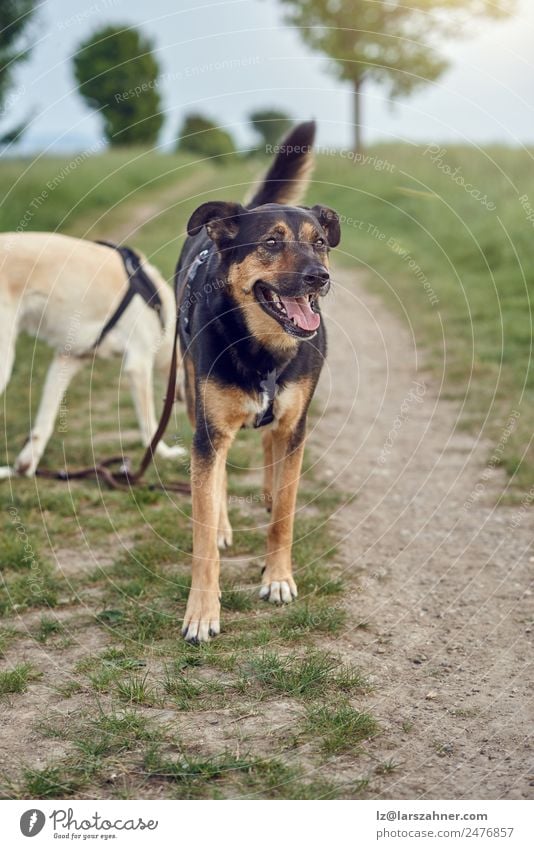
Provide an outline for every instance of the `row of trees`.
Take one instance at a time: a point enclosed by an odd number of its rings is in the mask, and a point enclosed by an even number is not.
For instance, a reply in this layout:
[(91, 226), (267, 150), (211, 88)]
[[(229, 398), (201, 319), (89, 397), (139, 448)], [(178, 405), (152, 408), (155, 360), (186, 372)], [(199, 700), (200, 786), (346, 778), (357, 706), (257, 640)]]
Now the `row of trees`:
[[(82, 97), (90, 107), (98, 110), (102, 117), (105, 136), (112, 147), (132, 144), (155, 144), (163, 122), (161, 98), (158, 82), (160, 72), (151, 41), (136, 29), (109, 26), (99, 30), (80, 46), (73, 60), (74, 74)], [(225, 156), (235, 154), (236, 146), (231, 134), (201, 114), (192, 113), (187, 116), (179, 133), (178, 148), (207, 156)], [(289, 115), (274, 109), (253, 111), (249, 118), (262, 144), (275, 143), (292, 124)]]
[[(185, 118), (179, 133), (177, 149), (208, 157), (220, 157), (225, 158), (233, 156), (237, 150), (235, 142), (230, 132), (220, 127), (213, 121), (198, 113), (191, 113)], [(265, 149), (268, 145), (276, 144), (292, 124), (291, 118), (285, 113), (276, 109), (265, 109), (253, 112), (248, 117), (255, 131), (258, 145)]]
[[(329, 58), (329, 67), (342, 82), (350, 84), (353, 94), (354, 149), (360, 151), (362, 143), (361, 92), (370, 81), (383, 85), (391, 98), (407, 95), (426, 83), (437, 80), (450, 65), (436, 47), (440, 39), (473, 33), (476, 19), (506, 17), (515, 10), (516, 0), (348, 0), (278, 0), (282, 7), (284, 20), (298, 30), (305, 43)], [(109, 26), (98, 30), (79, 46), (73, 62), (74, 73), (81, 95), (90, 107), (98, 110), (103, 120), (105, 134), (111, 145), (154, 144), (162, 125), (163, 118), (158, 82), (160, 71), (151, 40), (132, 27)], [(23, 37), (38, 5), (36, 0), (0, 0), (0, 115), (7, 102), (8, 93), (13, 81), (13, 69), (28, 53)], [(189, 117), (190, 126), (198, 126), (200, 115)], [(21, 128), (10, 128), (6, 136), (16, 135)], [(274, 116), (270, 124), (273, 134), (278, 117)], [(220, 145), (224, 148), (223, 137), (219, 136)]]

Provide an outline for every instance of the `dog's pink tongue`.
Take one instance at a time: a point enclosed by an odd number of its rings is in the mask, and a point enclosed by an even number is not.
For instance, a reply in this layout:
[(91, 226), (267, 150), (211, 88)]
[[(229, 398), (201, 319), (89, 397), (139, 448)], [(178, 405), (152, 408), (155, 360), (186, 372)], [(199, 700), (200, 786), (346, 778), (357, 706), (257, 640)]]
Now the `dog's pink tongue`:
[(293, 321), (300, 328), (309, 331), (317, 330), (320, 323), (320, 315), (312, 310), (308, 298), (304, 296), (300, 296), (295, 298), (283, 297), (281, 299), (288, 315), (289, 319)]

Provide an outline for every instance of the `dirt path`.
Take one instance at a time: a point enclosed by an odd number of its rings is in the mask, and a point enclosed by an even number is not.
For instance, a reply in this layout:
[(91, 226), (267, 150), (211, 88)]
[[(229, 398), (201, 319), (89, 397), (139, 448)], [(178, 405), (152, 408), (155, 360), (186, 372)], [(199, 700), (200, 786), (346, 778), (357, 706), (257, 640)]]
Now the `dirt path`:
[[(174, 179), (169, 187), (163, 191), (158, 191), (146, 199), (140, 202), (127, 202), (122, 206), (114, 206), (107, 214), (98, 217), (95, 222), (94, 214), (76, 220), (76, 236), (81, 234), (84, 239), (97, 238), (105, 238), (119, 244), (135, 241), (137, 233), (159, 215), (166, 212), (176, 204), (183, 201), (189, 192), (194, 193), (200, 189), (207, 178), (196, 174), (178, 180)], [(109, 215), (110, 224), (107, 219)]]
[(533, 711), (532, 659), (533, 611), (529, 586), (534, 550), (530, 514), (518, 517), (516, 508), (492, 508), (502, 479), (497, 471), (479, 488), (491, 446), (481, 444), (458, 429), (457, 406), (440, 398), (438, 385), (422, 370), (421, 357), (407, 328), (364, 288), (356, 274), (341, 273), (328, 307), (330, 350), (319, 393), (323, 413), (311, 437), (313, 447), (321, 446), (320, 470), (356, 499), (338, 511), (335, 520), (347, 582), (353, 588), (348, 603), (353, 630), (345, 635), (338, 646), (352, 662), (372, 671), (376, 689), (369, 709), (381, 720), (386, 734), (375, 743), (381, 760), (390, 758), (400, 769), (384, 779), (382, 791), (389, 798), (533, 798), (534, 774), (531, 743)]

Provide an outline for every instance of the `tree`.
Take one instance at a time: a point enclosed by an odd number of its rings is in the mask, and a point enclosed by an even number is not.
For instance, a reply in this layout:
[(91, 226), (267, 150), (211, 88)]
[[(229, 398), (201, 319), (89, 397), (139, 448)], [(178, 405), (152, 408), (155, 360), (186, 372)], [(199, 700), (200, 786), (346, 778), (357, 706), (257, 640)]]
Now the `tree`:
[[(29, 54), (29, 45), (25, 42), (24, 35), (36, 9), (36, 0), (1, 0), (0, 5), (0, 114), (2, 114), (8, 105), (8, 96), (13, 84), (13, 72), (17, 64), (27, 58)], [(19, 139), (26, 125), (26, 121), (19, 125), (3, 132), (0, 138), (0, 144), (9, 144)]]
[(80, 94), (89, 106), (99, 110), (104, 122), (104, 134), (111, 146), (155, 143), (164, 120), (160, 110), (161, 102), (158, 87), (159, 66), (152, 52), (153, 43), (135, 28), (116, 26), (107, 26), (95, 32), (80, 45), (73, 61), (74, 75), (78, 85)]
[(189, 113), (185, 118), (179, 133), (177, 150), (189, 152), (206, 157), (214, 157), (218, 163), (224, 162), (235, 155), (236, 149), (232, 136), (225, 130), (218, 126), (210, 119), (198, 113)]
[(435, 44), (437, 38), (468, 33), (474, 17), (502, 18), (513, 13), (517, 0), (383, 0), (279, 0), (285, 8), (285, 22), (299, 28), (305, 42), (313, 48), (327, 55), (334, 62), (334, 70), (340, 79), (351, 83), (353, 92), (354, 126), (354, 150), (359, 153), (362, 147), (361, 130), (362, 125), (361, 98), (362, 87), (369, 81), (373, 80), (386, 86), (391, 97), (409, 94), (418, 87), (437, 79), (449, 66), (448, 61), (438, 53)]
[(264, 145), (275, 145), (286, 133), (292, 125), (292, 119), (285, 112), (275, 109), (261, 109), (253, 112), (249, 115), (249, 119), (255, 130), (261, 138)]

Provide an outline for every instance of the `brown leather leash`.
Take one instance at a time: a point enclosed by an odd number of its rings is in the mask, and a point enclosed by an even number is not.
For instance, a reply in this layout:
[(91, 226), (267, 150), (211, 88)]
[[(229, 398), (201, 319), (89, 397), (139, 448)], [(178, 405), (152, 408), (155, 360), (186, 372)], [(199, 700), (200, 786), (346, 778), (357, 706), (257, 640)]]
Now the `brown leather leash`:
[[(133, 471), (128, 456), (115, 456), (100, 461), (91, 466), (73, 470), (68, 469), (55, 471), (38, 468), (35, 475), (42, 478), (63, 481), (80, 480), (94, 478), (103, 482), (113, 489), (120, 490), (126, 490), (140, 482), (147, 468), (154, 460), (154, 453), (167, 427), (175, 400), (177, 369), (177, 352), (179, 332), (178, 309), (177, 310), (172, 355), (163, 410), (156, 430), (149, 445), (146, 449), (137, 470)], [(174, 491), (185, 494), (191, 494), (190, 484), (185, 482), (175, 482), (164, 485), (160, 484), (149, 484), (150, 489), (160, 489), (166, 491)], [(120, 465), (116, 471), (111, 468), (116, 465)]]

